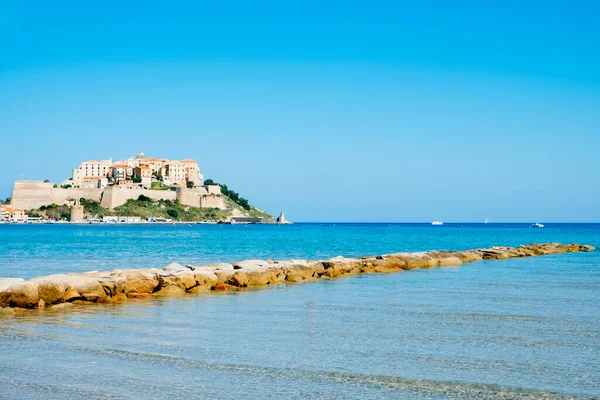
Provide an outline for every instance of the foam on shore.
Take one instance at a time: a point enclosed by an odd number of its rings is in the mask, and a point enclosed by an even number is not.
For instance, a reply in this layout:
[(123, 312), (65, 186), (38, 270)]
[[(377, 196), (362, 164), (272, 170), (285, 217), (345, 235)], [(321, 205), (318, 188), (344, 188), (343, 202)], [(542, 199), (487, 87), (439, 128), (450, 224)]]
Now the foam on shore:
[(20, 278), (0, 278), (0, 314), (26, 309), (41, 308), (64, 308), (74, 304), (109, 303), (124, 301), (130, 298), (151, 298), (157, 296), (173, 296), (215, 291), (241, 290), (248, 287), (256, 287), (287, 283), (291, 284), (314, 281), (320, 279), (334, 279), (339, 277), (375, 273), (386, 273), (442, 266), (457, 266), (463, 263), (492, 259), (502, 259), (574, 252), (587, 252), (596, 250), (592, 245), (546, 243), (523, 245), (516, 247), (495, 246), (490, 248), (461, 251), (434, 251), (392, 254), (358, 258), (337, 257), (323, 261), (290, 260), (282, 261), (247, 260), (242, 262), (184, 266), (174, 263), (162, 269), (124, 269), (105, 272), (94, 271), (82, 274), (57, 274), (34, 278), (26, 281)]

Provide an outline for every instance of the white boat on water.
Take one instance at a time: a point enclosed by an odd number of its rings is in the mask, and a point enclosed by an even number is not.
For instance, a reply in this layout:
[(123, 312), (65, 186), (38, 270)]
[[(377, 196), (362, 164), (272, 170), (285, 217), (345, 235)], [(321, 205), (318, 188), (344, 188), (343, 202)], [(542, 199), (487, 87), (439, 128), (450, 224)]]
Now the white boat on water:
[(539, 223), (534, 223), (530, 226), (536, 228), (543, 228), (544, 226), (543, 224)]
[(435, 225), (443, 225), (443, 222), (441, 221), (434, 221), (430, 224)]

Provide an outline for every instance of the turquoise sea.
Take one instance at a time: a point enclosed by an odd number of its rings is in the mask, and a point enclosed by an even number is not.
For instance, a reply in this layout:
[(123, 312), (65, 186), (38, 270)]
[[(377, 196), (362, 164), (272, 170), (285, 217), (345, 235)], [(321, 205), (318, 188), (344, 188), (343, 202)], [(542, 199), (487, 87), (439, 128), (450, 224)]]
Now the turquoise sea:
[[(161, 398), (178, 399), (279, 398), (318, 399), (481, 399), (600, 398), (600, 251), (472, 263), (457, 267), (355, 277), (298, 285), (282, 285), (259, 290), (147, 301), (131, 301), (114, 305), (80, 306), (66, 310), (39, 310), (0, 317), (0, 399), (122, 399)], [(290, 226), (205, 225), (179, 226), (27, 225), (0, 225), (0, 277), (30, 277), (54, 273), (105, 270), (126, 267), (162, 267), (174, 261), (184, 264), (249, 259), (311, 259), (436, 249), (453, 250), (548, 241), (590, 244), (600, 248), (600, 224), (548, 224), (542, 229), (530, 228), (528, 224), (447, 224), (439, 227), (426, 224), (297, 224)]]

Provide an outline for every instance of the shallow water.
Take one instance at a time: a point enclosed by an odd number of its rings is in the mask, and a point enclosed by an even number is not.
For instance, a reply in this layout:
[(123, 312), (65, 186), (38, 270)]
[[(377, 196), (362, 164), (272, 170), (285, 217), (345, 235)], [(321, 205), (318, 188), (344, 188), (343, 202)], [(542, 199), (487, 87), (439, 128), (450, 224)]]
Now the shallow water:
[[(356, 277), (298, 285), (284, 285), (262, 290), (82, 307), (63, 311), (41, 310), (0, 317), (0, 398), (10, 398), (255, 398), (307, 398), (480, 399), (600, 397), (600, 252), (594, 252), (472, 263), (458, 267)], [(0, 264), (0, 276), (31, 276), (71, 270), (109, 269), (119, 266), (162, 266), (174, 260), (182, 262), (228, 261), (249, 258), (315, 258), (338, 255), (364, 255), (406, 250), (459, 249), (502, 244), (555, 241), (600, 245), (600, 225), (549, 225), (541, 230), (521, 225), (476, 225), (433, 227), (422, 225), (309, 225), (286, 227), (230, 226), (154, 227), (40, 226), (0, 227), (4, 255)]]

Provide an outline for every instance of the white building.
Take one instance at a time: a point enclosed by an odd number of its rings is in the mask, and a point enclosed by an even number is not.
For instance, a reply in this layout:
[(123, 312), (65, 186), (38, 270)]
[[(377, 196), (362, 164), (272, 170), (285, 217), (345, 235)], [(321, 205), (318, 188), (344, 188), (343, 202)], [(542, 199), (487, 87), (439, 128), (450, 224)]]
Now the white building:
[(74, 186), (81, 186), (84, 178), (103, 177), (107, 177), (109, 173), (109, 169), (112, 163), (112, 158), (107, 160), (90, 160), (82, 162), (80, 166), (72, 171), (72, 180)]

